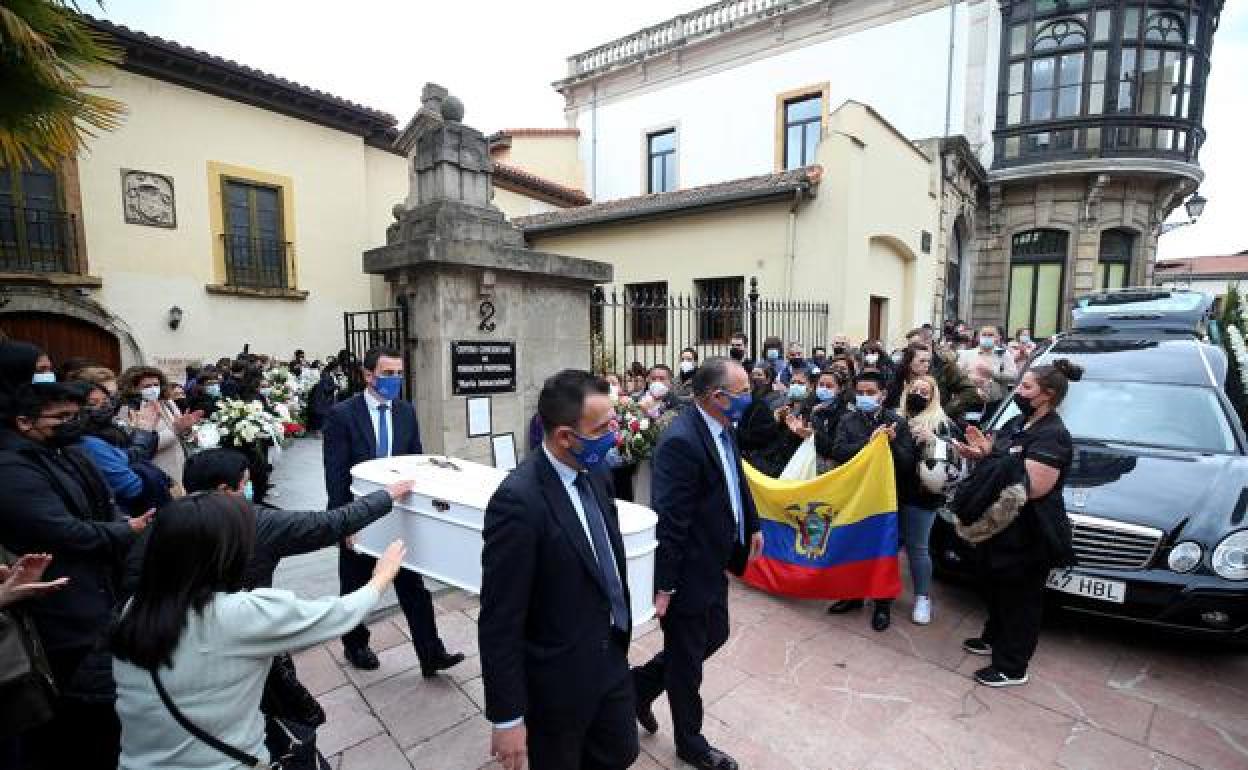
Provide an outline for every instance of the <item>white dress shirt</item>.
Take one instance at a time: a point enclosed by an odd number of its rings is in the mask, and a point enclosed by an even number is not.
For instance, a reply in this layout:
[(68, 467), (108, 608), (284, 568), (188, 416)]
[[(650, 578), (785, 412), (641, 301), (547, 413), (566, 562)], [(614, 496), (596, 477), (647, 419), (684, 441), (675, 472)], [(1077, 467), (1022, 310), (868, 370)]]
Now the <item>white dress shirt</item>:
[(706, 424), (712, 436), (712, 442), (716, 448), (719, 457), (731, 503), (734, 521), (739, 527), (741, 522), (741, 494), (739, 486), (734, 487), (733, 480), (738, 478), (739, 474), (733, 457), (729, 456), (720, 435), (727, 429), (721, 423), (709, 415), (701, 406), (697, 406), (698, 411)]
[(374, 434), (375, 443), (379, 444), (380, 436), (380, 426), (381, 412), (377, 407), (385, 403), (389, 407), (385, 412), (385, 416), (388, 440), (387, 452), (384, 456), (388, 457), (392, 455), (395, 442), (395, 436), (393, 428), (393, 401), (384, 401), (376, 397), (370, 389), (365, 389), (364, 395)]

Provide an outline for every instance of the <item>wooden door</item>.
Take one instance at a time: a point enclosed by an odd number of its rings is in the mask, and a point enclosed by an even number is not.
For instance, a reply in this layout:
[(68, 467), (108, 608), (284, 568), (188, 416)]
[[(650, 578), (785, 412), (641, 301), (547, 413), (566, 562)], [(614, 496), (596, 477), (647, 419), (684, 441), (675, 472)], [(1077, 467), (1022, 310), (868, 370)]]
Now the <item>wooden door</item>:
[(884, 332), (886, 321), (887, 298), (870, 296), (868, 339), (870, 340), (884, 342)]
[(0, 329), (9, 339), (28, 341), (42, 348), (52, 359), (54, 366), (59, 366), (66, 358), (81, 357), (119, 372), (121, 361), (119, 341), (114, 335), (95, 325), (70, 316), (48, 313), (21, 312), (0, 315)]

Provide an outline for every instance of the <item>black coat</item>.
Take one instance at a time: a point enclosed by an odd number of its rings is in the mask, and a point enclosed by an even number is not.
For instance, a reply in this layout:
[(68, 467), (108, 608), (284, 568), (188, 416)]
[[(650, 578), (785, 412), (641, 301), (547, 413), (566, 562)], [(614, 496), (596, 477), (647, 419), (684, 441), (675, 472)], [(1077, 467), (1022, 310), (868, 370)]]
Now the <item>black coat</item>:
[(674, 591), (668, 611), (683, 613), (699, 613), (726, 592), (725, 568), (739, 575), (745, 570), (751, 536), (760, 530), (757, 512), (739, 456), (735, 458), (742, 508), (745, 542), (739, 541), (723, 467), (711, 433), (699, 408), (692, 406), (683, 411), (661, 436), (652, 463), (652, 507), (658, 515), (656, 556), (654, 584), (656, 590)]
[(882, 407), (874, 415), (869, 415), (853, 407), (840, 420), (830, 453), (833, 461), (840, 465), (849, 461), (868, 444), (876, 429), (882, 426), (896, 425), (896, 437), (889, 442), (893, 458), (895, 479), (898, 483), (898, 497), (901, 498), (901, 481), (915, 474), (917, 450), (906, 420), (891, 410)]
[[(325, 480), (329, 507), (344, 506), (351, 501), (351, 470), (356, 464), (376, 458), (376, 440), (367, 403), (362, 392), (336, 405), (330, 413), (323, 430), (323, 453)], [(391, 456), (422, 454), (422, 447), (416, 413), (411, 403), (396, 399), (391, 402)]]
[(105, 482), (89, 459), (76, 449), (54, 450), (28, 440), (10, 429), (0, 429), (0, 522), (0, 544), (15, 555), (46, 552), (54, 556), (43, 579), (70, 578), (69, 586), (59, 592), (28, 602), (27, 609), (49, 651), (91, 648), (111, 624), (120, 569), (135, 536), (127, 521), (115, 510)]
[[(490, 500), (484, 515), (481, 598), (478, 630), (487, 719), (496, 724), (523, 717), (530, 726), (557, 733), (590, 722), (603, 695), (627, 676), (627, 636), (612, 629), (609, 600), (591, 548), (567, 491), (545, 452), (538, 448), (503, 481)], [(627, 603), (628, 599), (627, 564), (614, 500), (600, 477), (590, 474), (590, 483), (602, 512)]]
[[(338, 508), (322, 511), (292, 511), (260, 506), (256, 507), (256, 539), (254, 551), (245, 571), (244, 584), (247, 588), (271, 587), (275, 571), (281, 558), (312, 552), (336, 544), (347, 536), (357, 532), (390, 512), (393, 504), (386, 490), (378, 490)], [(132, 595), (137, 586), (142, 567), (147, 532), (132, 550), (126, 562), (126, 573), (123, 588), (125, 596)]]

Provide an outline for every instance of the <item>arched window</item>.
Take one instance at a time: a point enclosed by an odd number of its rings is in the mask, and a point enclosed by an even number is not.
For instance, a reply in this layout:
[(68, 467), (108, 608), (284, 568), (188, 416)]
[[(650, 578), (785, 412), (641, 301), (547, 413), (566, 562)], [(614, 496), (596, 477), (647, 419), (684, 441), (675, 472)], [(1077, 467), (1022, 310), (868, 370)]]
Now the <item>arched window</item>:
[(1182, 44), (1186, 38), (1183, 21), (1177, 14), (1169, 12), (1154, 12), (1149, 15), (1145, 28), (1144, 40), (1149, 41), (1155, 41)]
[(1007, 324), (1009, 329), (1030, 328), (1035, 338), (1048, 337), (1060, 330), (1063, 286), (1069, 236), (1065, 231), (1047, 229), (1035, 229), (1016, 234), (1012, 239)]

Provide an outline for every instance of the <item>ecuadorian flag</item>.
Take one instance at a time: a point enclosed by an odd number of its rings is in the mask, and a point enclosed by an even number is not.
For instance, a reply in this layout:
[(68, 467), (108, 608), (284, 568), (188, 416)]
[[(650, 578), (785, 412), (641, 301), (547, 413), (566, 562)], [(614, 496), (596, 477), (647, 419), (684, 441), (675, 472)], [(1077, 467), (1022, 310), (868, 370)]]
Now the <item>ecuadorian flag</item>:
[(901, 591), (898, 563), (898, 516), (893, 464), (887, 436), (878, 435), (847, 464), (806, 482), (770, 479), (747, 464), (744, 469), (760, 516), (764, 545), (761, 557), (751, 562), (744, 576), (745, 582), (770, 593), (805, 598), (828, 599), (895, 598)]

